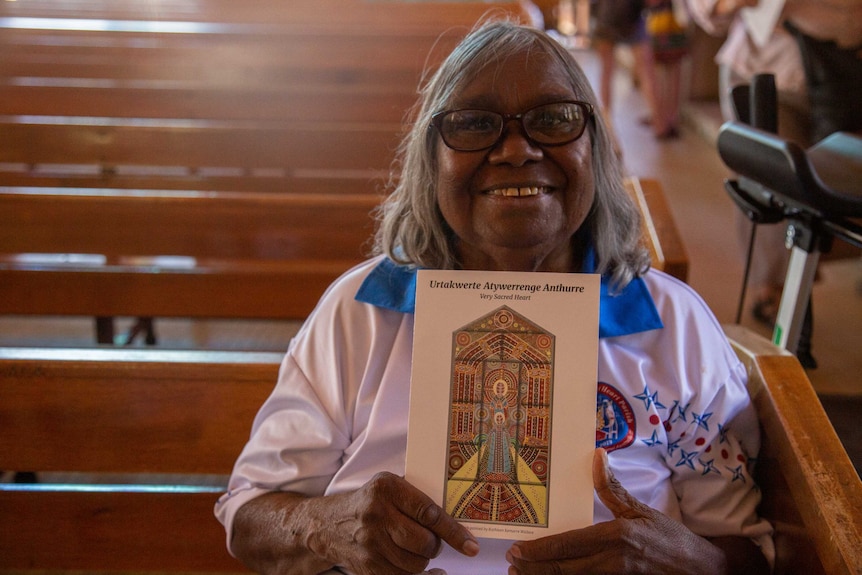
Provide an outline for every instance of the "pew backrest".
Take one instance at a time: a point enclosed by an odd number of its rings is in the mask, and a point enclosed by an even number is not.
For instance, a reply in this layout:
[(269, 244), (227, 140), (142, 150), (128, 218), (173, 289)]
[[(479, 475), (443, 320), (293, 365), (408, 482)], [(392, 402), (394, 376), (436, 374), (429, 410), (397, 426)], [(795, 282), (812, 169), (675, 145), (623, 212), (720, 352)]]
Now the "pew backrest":
[(222, 0), (168, 0), (155, 9), (142, 2), (93, 3), (82, 0), (42, 0), (0, 4), (0, 185), (23, 185), (31, 177), (36, 185), (55, 185), (63, 180), (76, 181), (78, 186), (167, 188), (176, 177), (199, 180), (200, 189), (282, 189), (284, 179), (319, 171), (335, 177), (353, 174), (363, 179), (389, 169), (408, 108), (415, 101), (424, 70), (433, 68), (480, 18), (492, 11), (518, 18), (523, 14), (517, 2), (370, 2), (363, 0), (255, 0), (240, 5)]
[(325, 289), (335, 278), (367, 256), (374, 224), (372, 213), (381, 198), (370, 194), (315, 194), (211, 193), (178, 191), (0, 188), (0, 314), (159, 317), (247, 318), (301, 320), (310, 312)]
[(254, 414), (275, 385), (281, 353), (94, 349), (1, 348), (0, 353), (0, 451), (5, 469), (37, 471), (38, 484), (0, 483), (0, 514), (8, 523), (0, 532), (0, 571), (159, 572), (240, 572), (246, 570), (226, 552), (224, 531), (213, 516), (213, 505), (226, 486), (226, 478), (248, 436)]

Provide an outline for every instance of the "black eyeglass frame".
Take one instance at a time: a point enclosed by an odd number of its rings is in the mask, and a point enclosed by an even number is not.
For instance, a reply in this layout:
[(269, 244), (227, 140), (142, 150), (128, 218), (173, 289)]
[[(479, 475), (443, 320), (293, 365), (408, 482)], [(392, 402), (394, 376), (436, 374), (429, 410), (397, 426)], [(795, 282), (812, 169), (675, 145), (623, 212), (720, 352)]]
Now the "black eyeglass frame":
[[(451, 110), (444, 110), (434, 113), (431, 117), (430, 127), (435, 127), (444, 144), (452, 150), (466, 152), (482, 151), (495, 147), (502, 139), (505, 125), (511, 120), (519, 120), (523, 135), (531, 144), (542, 147), (553, 147), (565, 145), (577, 140), (586, 132), (587, 126), (594, 116), (594, 108), (592, 104), (577, 100), (563, 100), (538, 105), (516, 114), (504, 114), (490, 110), (478, 108), (462, 108)], [(560, 142), (550, 143), (543, 143), (531, 136), (524, 122), (524, 116), (537, 109), (556, 104), (574, 104), (580, 107), (584, 112), (585, 120), (581, 131), (569, 139)], [(443, 119), (450, 113), (473, 111), (490, 113), (502, 118), (498, 134), (491, 144), (478, 148), (468, 148), (456, 147), (447, 142), (442, 129)]]

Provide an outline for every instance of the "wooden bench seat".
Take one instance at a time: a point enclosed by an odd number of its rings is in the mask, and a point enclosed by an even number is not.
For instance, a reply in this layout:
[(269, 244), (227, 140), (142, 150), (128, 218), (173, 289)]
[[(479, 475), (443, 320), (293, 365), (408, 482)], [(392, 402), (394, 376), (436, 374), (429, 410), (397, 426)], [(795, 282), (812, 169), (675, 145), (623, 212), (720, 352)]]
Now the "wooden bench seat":
[[(274, 385), (281, 354), (241, 352), (0, 348), (0, 448), (6, 468), (35, 470), (43, 478), (61, 483), (0, 484), (0, 516), (14, 519), (14, 528), (0, 530), (0, 570), (40, 573), (64, 571), (107, 572), (240, 572), (243, 568), (224, 551), (224, 532), (212, 515), (212, 507), (247, 436), (255, 413)], [(727, 326), (728, 334), (750, 371), (750, 388), (765, 434), (757, 475), (764, 495), (761, 512), (776, 524), (776, 575), (807, 574), (852, 575), (862, 570), (862, 557), (858, 545), (862, 532), (862, 485), (797, 360), (739, 326)]]

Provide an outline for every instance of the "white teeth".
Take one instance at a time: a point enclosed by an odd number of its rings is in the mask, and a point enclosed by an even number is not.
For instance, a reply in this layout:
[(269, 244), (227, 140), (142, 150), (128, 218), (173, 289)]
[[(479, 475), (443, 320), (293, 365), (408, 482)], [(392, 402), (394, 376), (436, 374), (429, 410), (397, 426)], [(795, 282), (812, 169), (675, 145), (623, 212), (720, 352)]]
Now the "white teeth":
[(519, 197), (534, 196), (545, 190), (545, 188), (535, 187), (527, 187), (517, 188), (511, 187), (509, 188), (494, 189), (489, 191), (489, 195), (494, 195), (510, 197)]

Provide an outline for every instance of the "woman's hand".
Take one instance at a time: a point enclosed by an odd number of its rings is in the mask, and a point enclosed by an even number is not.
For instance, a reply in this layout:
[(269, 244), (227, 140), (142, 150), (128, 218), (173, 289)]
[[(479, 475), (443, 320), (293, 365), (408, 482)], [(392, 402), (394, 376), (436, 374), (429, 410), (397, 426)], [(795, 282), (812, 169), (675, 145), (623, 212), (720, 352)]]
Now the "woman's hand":
[(357, 575), (409, 575), (423, 571), (431, 559), (438, 555), (444, 542), (465, 555), (472, 556), (478, 554), (478, 544), (468, 530), (448, 515), (426, 495), (402, 478), (390, 473), (379, 473), (361, 488), (353, 492), (321, 497), (305, 498), (296, 494), (274, 493), (254, 499), (240, 509), (236, 520), (233, 549), (244, 562), (257, 571), (267, 573), (318, 573), (335, 566), (343, 567)]
[(556, 575), (582, 573), (601, 574), (665, 573), (670, 574), (697, 573), (728, 573), (725, 553), (709, 541), (695, 534), (678, 522), (634, 499), (614, 477), (608, 465), (606, 452), (597, 448), (593, 462), (593, 481), (598, 496), (614, 515), (614, 520), (558, 535), (514, 544), (506, 557), (512, 565), (509, 575), (551, 574)]
[(308, 546), (317, 554), (329, 557), (336, 564), (347, 568), (358, 575), (414, 574), (423, 571), (430, 560), (438, 555), (444, 542), (470, 557), (478, 553), (478, 544), (466, 529), (447, 514), (427, 496), (402, 478), (389, 473), (380, 473), (360, 489), (345, 496), (332, 517), (327, 518), (326, 524), (317, 524), (317, 531), (308, 538)]

